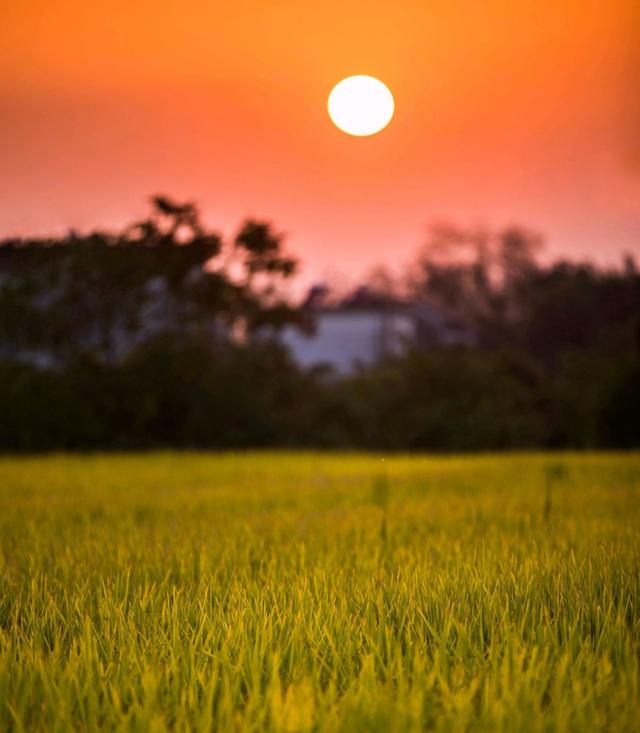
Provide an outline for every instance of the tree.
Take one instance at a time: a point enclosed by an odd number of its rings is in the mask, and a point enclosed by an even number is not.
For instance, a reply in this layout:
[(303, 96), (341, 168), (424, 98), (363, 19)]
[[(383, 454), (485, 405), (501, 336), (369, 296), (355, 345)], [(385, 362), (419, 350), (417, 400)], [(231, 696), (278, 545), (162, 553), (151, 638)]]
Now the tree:
[(514, 328), (522, 314), (521, 292), (523, 282), (538, 271), (537, 255), (542, 247), (542, 238), (537, 233), (515, 225), (494, 233), (482, 228), (466, 229), (445, 223), (438, 223), (430, 228), (428, 240), (410, 274), (411, 289), (415, 297), (424, 298), (457, 315), (473, 326), (479, 335), (481, 343), (494, 346), (510, 344)]
[(177, 203), (164, 196), (154, 196), (150, 216), (115, 233), (95, 232), (83, 236), (73, 232), (62, 238), (5, 240), (0, 243), (0, 354), (21, 355), (48, 363), (62, 363), (79, 354), (91, 354), (103, 362), (118, 360), (134, 346), (160, 334), (203, 333), (222, 341), (235, 333), (249, 333), (267, 325), (278, 327), (297, 318), (297, 311), (290, 306), (280, 291), (281, 283), (295, 273), (297, 261), (283, 253), (283, 236), (275, 234), (270, 223), (247, 220), (231, 243), (223, 241), (218, 234), (205, 228), (195, 203)]

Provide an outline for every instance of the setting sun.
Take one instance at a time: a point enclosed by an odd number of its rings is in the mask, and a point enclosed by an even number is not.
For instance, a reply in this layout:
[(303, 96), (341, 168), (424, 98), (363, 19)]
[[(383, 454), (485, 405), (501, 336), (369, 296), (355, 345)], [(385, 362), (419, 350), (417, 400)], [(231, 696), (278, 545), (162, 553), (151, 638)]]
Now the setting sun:
[(344, 79), (337, 84), (330, 93), (328, 100), (328, 110), (330, 118), (339, 129), (353, 136), (368, 136), (378, 133), (387, 126), (394, 114), (394, 99), (390, 91), (384, 83), (373, 77), (365, 75), (356, 75)]

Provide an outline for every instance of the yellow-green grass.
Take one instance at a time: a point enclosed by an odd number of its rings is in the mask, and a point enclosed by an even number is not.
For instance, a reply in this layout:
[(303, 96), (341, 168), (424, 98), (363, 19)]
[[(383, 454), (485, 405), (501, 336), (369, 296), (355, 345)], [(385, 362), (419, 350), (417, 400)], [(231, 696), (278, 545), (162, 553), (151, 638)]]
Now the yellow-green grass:
[(635, 731), (640, 722), (640, 454), (522, 455), (435, 458), (367, 455), (259, 453), (213, 455), (164, 453), (147, 455), (0, 459), (0, 731), (106, 730), (337, 731)]

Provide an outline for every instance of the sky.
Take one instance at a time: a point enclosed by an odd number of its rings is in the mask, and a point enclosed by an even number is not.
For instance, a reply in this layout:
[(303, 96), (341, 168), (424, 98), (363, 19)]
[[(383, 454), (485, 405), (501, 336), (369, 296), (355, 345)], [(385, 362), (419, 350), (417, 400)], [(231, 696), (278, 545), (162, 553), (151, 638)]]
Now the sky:
[[(216, 0), (22, 0), (0, 3), (0, 235), (62, 233), (68, 229), (115, 228), (145, 215), (149, 196), (156, 193), (197, 201), (209, 226), (230, 236), (247, 215), (267, 219), (287, 235), (288, 248), (304, 261), (303, 278), (360, 277), (377, 263), (404, 267), (425, 240), (429, 221), (498, 228), (517, 223), (544, 233), (549, 254), (617, 263), (624, 251), (640, 255), (640, 3), (636, 0), (396, 0), (392, 1)], [(327, 116), (326, 101), (331, 88), (342, 78), (360, 72), (385, 81), (395, 97), (396, 115), (386, 130), (369, 138), (354, 138), (338, 130)]]

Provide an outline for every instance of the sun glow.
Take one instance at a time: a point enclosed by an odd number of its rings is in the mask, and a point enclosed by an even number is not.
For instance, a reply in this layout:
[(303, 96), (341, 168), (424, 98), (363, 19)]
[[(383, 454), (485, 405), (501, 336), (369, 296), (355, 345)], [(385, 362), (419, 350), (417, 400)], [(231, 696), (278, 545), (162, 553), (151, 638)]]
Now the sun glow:
[(379, 80), (373, 77), (365, 75), (356, 75), (345, 78), (336, 85), (331, 92), (328, 99), (328, 112), (332, 121), (340, 130), (354, 136), (368, 136), (378, 133), (387, 126), (393, 117), (395, 106), (393, 97), (387, 86)]

